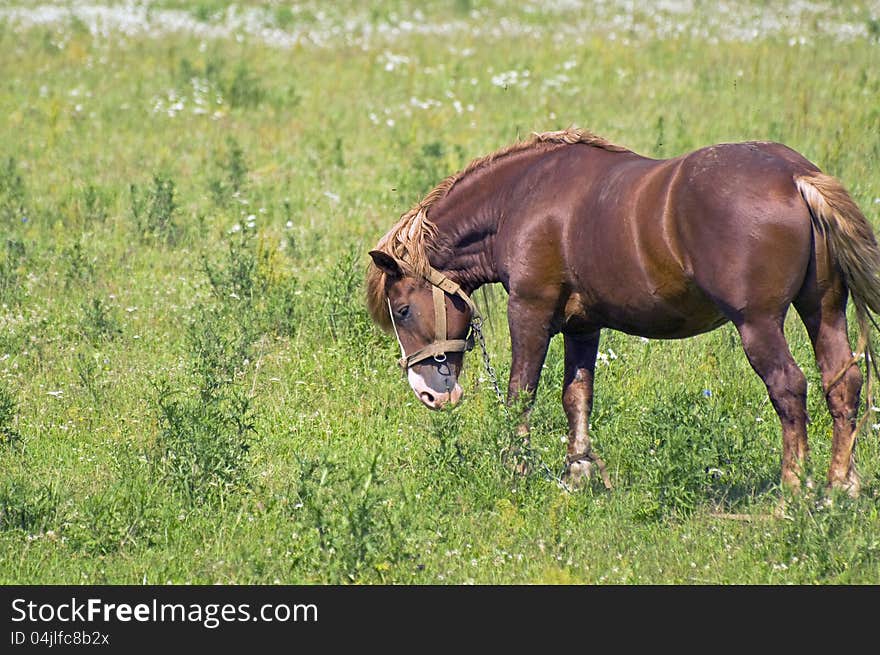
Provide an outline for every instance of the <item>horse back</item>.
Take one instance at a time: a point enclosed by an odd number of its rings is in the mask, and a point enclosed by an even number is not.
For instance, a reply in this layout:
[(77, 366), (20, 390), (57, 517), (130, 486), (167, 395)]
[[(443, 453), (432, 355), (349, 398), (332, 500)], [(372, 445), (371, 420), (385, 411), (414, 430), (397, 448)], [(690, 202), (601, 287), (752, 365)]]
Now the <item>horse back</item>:
[(604, 158), (607, 167), (586, 178), (579, 201), (562, 227), (561, 254), (564, 260), (566, 298), (563, 324), (605, 326), (644, 336), (683, 337), (712, 329), (752, 308), (783, 312), (799, 289), (810, 257), (812, 233), (808, 212), (793, 182), (794, 176), (817, 168), (796, 152), (780, 144), (751, 142), (710, 146), (671, 160), (655, 160), (637, 156)]

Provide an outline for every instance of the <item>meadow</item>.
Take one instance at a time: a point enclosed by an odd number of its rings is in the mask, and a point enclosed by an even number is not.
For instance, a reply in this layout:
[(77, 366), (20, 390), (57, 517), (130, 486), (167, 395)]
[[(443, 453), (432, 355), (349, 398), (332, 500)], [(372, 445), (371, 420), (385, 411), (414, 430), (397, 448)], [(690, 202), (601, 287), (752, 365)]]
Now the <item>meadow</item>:
[[(157, 0), (138, 2), (0, 4), (0, 583), (641, 584), (877, 584), (880, 578), (880, 417), (870, 417), (856, 449), (863, 490), (857, 499), (824, 491), (832, 428), (809, 342), (793, 311), (786, 333), (809, 382), (810, 475), (820, 484), (792, 498), (779, 489), (781, 441), (778, 419), (731, 326), (684, 341), (649, 341), (606, 330), (601, 345), (591, 434), (616, 486), (565, 493), (541, 469), (560, 470), (567, 426), (561, 405), (562, 343), (552, 341), (533, 415), (534, 474), (517, 478), (503, 462), (515, 430), (497, 403), (477, 352), (465, 359), (465, 401), (452, 411), (432, 413), (422, 407), (396, 367), (397, 344), (371, 324), (362, 299), (368, 251), (404, 211), (466, 162), (535, 132), (578, 125), (648, 156), (669, 157), (711, 143), (757, 139), (781, 140), (842, 180), (876, 229), (880, 229), (880, 5), (876, 2), (578, 2), (427, 1), (243, 2)], [(486, 335), (493, 363), (505, 382), (510, 360), (503, 289), (491, 288), (474, 295), (489, 316)]]

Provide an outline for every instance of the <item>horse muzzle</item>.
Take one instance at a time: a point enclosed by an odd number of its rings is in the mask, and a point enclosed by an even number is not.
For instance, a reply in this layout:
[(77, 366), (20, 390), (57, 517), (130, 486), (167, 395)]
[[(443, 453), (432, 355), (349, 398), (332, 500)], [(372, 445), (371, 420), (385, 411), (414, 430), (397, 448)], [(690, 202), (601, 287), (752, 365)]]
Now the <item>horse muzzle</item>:
[(433, 410), (439, 410), (448, 406), (454, 406), (459, 403), (463, 395), (463, 391), (455, 376), (447, 366), (426, 365), (412, 368), (407, 369), (407, 379), (414, 393), (425, 406)]

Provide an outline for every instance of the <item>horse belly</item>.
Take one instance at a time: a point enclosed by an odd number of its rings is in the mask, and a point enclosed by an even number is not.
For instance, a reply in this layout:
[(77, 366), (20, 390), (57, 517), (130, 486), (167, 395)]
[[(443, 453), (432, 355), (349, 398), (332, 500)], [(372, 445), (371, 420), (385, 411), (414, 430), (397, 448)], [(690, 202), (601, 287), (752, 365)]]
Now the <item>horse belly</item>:
[(685, 338), (715, 329), (728, 320), (716, 305), (698, 288), (690, 286), (673, 296), (649, 292), (632, 295), (626, 298), (604, 299), (600, 296), (588, 299), (592, 294), (572, 293), (565, 306), (564, 331), (586, 331), (597, 328), (609, 328), (640, 337), (664, 339)]
[(629, 316), (616, 317), (608, 322), (607, 327), (641, 337), (663, 339), (674, 339), (685, 338), (713, 330), (729, 320), (713, 305), (701, 305), (686, 313), (665, 308), (658, 308), (648, 316), (643, 313), (634, 313)]

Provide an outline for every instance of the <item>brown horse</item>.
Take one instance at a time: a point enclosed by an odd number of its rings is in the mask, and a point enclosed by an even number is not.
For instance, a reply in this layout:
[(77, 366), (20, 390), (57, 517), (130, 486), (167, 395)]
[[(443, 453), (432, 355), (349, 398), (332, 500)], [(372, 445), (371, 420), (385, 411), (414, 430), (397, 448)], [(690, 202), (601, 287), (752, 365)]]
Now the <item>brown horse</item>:
[(880, 251), (867, 221), (841, 184), (784, 144), (761, 142), (719, 144), (668, 160), (649, 159), (580, 129), (540, 134), (477, 160), (436, 187), (378, 242), (367, 276), (368, 305), (374, 321), (397, 335), (410, 385), (423, 404), (434, 409), (457, 403), (463, 394), (457, 380), (468, 344), (469, 323), (477, 310), (468, 295), (485, 283), (500, 282), (509, 294), (508, 317), (513, 353), (507, 400), (535, 392), (551, 336), (564, 334), (563, 404), (570, 428), (564, 477), (571, 486), (584, 482), (597, 460), (587, 434), (600, 329), (609, 328), (649, 338), (685, 338), (733, 321), (751, 366), (762, 379), (783, 427), (782, 482), (797, 489), (807, 453), (806, 378), (791, 356), (782, 326), (792, 303), (804, 322), (813, 346), (833, 424), (833, 444), (828, 483), (857, 493), (859, 482), (853, 459), (862, 376), (847, 337), (846, 302), (851, 294), (861, 329), (860, 349), (869, 346), (867, 318), (880, 309)]

